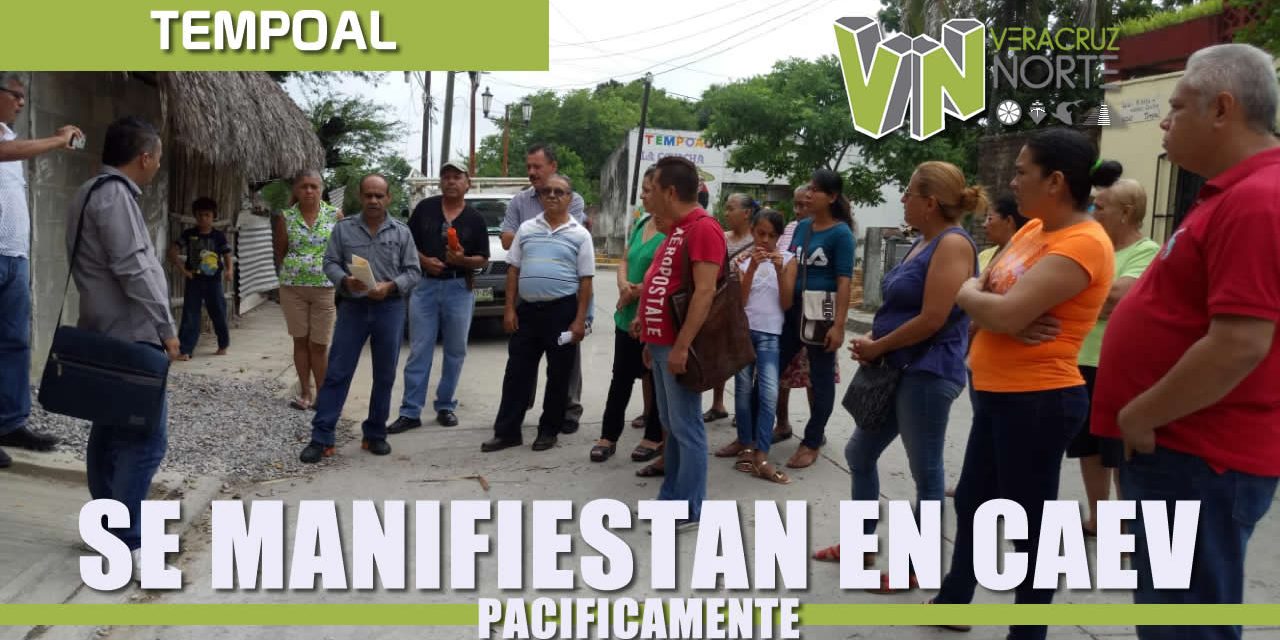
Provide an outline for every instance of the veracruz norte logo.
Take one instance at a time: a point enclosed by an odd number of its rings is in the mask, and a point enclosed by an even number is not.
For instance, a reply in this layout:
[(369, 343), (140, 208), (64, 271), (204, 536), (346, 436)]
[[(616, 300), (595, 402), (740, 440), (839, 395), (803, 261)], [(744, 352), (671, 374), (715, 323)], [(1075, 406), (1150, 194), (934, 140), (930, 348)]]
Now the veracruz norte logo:
[(942, 27), (942, 43), (926, 35), (911, 37), (900, 33), (884, 41), (879, 23), (867, 17), (847, 17), (836, 20), (835, 29), (842, 72), (854, 125), (859, 132), (877, 139), (900, 128), (906, 121), (909, 105), (911, 138), (922, 141), (943, 130), (945, 114), (966, 120), (985, 110), (985, 27), (980, 21), (969, 19), (952, 19)]

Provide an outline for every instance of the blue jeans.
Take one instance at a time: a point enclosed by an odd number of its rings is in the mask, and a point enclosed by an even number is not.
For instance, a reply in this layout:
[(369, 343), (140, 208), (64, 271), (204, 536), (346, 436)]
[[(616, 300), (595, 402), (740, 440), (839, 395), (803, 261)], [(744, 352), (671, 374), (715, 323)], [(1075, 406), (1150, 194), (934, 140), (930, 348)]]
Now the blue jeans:
[(31, 363), (30, 334), (31, 304), (29, 262), (26, 258), (0, 256), (0, 436), (24, 427), (30, 412), (30, 388), (29, 371)]
[(672, 351), (671, 346), (649, 345), (653, 366), (654, 391), (662, 424), (667, 431), (664, 457), (665, 475), (658, 496), (658, 500), (683, 500), (689, 502), (689, 520), (699, 520), (702, 503), (706, 497), (708, 462), (708, 446), (706, 430), (702, 420), (702, 395), (681, 385), (667, 365)]
[(735, 411), (739, 442), (757, 450), (768, 453), (772, 443), (772, 432), (776, 416), (776, 409), (779, 390), (780, 364), (780, 340), (778, 335), (751, 330), (750, 334), (757, 361), (746, 366), (735, 375)]
[(411, 349), (404, 371), (404, 391), (399, 416), (414, 419), (420, 418), (426, 398), (437, 338), (443, 332), (443, 371), (438, 383), (434, 411), (456, 411), (458, 405), (455, 394), (467, 352), (467, 341), (474, 309), (474, 293), (468, 289), (464, 278), (443, 279), (424, 277), (411, 293), (409, 325)]
[[(852, 474), (852, 500), (879, 500), (880, 492), (877, 462), (885, 449), (900, 435), (907, 454), (910, 470), (916, 486), (917, 509), (920, 501), (933, 500), (942, 501), (945, 497), (945, 482), (943, 452), (951, 405), (961, 392), (961, 386), (928, 372), (911, 372), (902, 377), (896, 392), (893, 415), (883, 429), (876, 432), (857, 427), (845, 448), (845, 457)], [(868, 520), (864, 526), (864, 533), (875, 533), (877, 520)]]
[(217, 338), (219, 350), (226, 349), (230, 342), (227, 321), (227, 311), (222, 276), (213, 277), (199, 276), (186, 280), (181, 324), (179, 333), (180, 349), (181, 353), (188, 355), (192, 354), (199, 340), (201, 329), (201, 310), (207, 308)]
[[(974, 416), (954, 501), (957, 519), (956, 535), (951, 566), (934, 601), (940, 604), (966, 604), (971, 602), (977, 583), (973, 568), (974, 516), (979, 506), (988, 500), (1007, 499), (1019, 503), (1028, 517), (1028, 538), (1013, 541), (1014, 548), (1028, 556), (1027, 578), (1015, 590), (1015, 604), (1050, 604), (1055, 593), (1054, 589), (1033, 589), (1033, 581), (1044, 502), (1057, 499), (1061, 465), (1067, 445), (1079, 430), (1087, 416), (1090, 401), (1084, 385), (1061, 389), (1032, 392), (974, 392)], [(1012, 640), (1044, 640), (1048, 631), (1044, 625), (1011, 626), (1008, 638)]]
[[(1138, 454), (1120, 466), (1120, 490), (1126, 500), (1167, 500), (1169, 523), (1173, 522), (1172, 500), (1199, 500), (1200, 508), (1190, 585), (1186, 590), (1155, 590), (1152, 585), (1145, 530), (1141, 509), (1133, 526), (1136, 550), (1132, 557), (1139, 581), (1133, 600), (1138, 604), (1238, 604), (1243, 602), (1246, 553), (1249, 540), (1255, 526), (1268, 511), (1277, 489), (1277, 478), (1266, 478), (1233, 471), (1218, 474), (1200, 457), (1159, 447), (1153, 454)], [(1144, 640), (1198, 640), (1239, 639), (1243, 635), (1241, 626), (1138, 626), (1138, 637)]]
[(86, 472), (89, 491), (93, 499), (111, 499), (123, 503), (129, 511), (130, 520), (128, 529), (116, 529), (111, 531), (132, 550), (141, 547), (140, 528), (141, 502), (147, 498), (153, 478), (167, 451), (167, 404), (162, 410), (160, 423), (147, 433), (139, 433), (131, 428), (97, 424), (92, 425), (86, 452)]
[(312, 423), (312, 440), (327, 446), (334, 445), (336, 426), (342, 412), (365, 342), (369, 341), (371, 346), (373, 376), (368, 417), (362, 425), (363, 438), (374, 440), (385, 439), (387, 422), (390, 413), (391, 393), (395, 378), (403, 332), (405, 304), (403, 298), (392, 298), (380, 302), (343, 298), (338, 303), (337, 316), (325, 380), (317, 396), (316, 414)]
[(780, 362), (790, 364), (801, 349), (806, 349), (810, 365), (810, 378), (813, 394), (813, 403), (810, 417), (805, 427), (802, 444), (812, 449), (818, 449), (826, 443), (825, 428), (834, 408), (836, 392), (835, 385), (836, 353), (826, 351), (825, 347), (805, 344), (800, 340), (800, 328), (801, 318), (799, 304), (787, 312), (783, 333), (780, 337), (781, 349)]

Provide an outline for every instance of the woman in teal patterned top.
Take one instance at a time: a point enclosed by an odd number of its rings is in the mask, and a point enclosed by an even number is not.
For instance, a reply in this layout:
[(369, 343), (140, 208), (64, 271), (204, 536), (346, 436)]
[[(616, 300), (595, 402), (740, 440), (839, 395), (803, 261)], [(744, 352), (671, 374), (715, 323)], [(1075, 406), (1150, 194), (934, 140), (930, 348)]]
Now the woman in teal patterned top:
[(322, 201), (323, 182), (319, 171), (309, 170), (298, 174), (292, 182), (292, 193), (296, 204), (274, 220), (273, 241), (276, 262), (280, 269), (280, 303), (284, 313), (288, 330), (294, 341), (294, 362), (299, 381), (299, 392), (289, 404), (300, 410), (310, 409), (314, 402), (314, 391), (323, 383), (336, 312), (333, 285), (323, 273), (323, 261), (329, 238), (335, 225), (343, 216), (338, 209)]

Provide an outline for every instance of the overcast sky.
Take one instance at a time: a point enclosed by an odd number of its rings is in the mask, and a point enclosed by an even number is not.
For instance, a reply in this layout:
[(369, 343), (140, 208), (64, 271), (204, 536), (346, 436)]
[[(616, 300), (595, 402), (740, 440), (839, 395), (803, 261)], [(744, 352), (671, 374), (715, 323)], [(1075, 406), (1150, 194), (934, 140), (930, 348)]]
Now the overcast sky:
[[(874, 16), (881, 6), (877, 0), (649, 0), (643, 3), (590, 0), (550, 0), (550, 70), (545, 72), (494, 72), (481, 74), (476, 102), (476, 145), (487, 135), (502, 131), (482, 116), (479, 94), (488, 87), (494, 97), (491, 115), (501, 114), (503, 104), (518, 102), (522, 96), (547, 88), (562, 93), (613, 79), (626, 82), (653, 71), (655, 88), (697, 99), (707, 87), (768, 72), (775, 61), (791, 57), (813, 59), (836, 51), (833, 23), (838, 18), (857, 15)], [(395, 147), (416, 168), (420, 163), (423, 93), (417, 79), (407, 84), (403, 72), (387, 73), (380, 83), (349, 82), (338, 88), (341, 92), (370, 94), (405, 122), (407, 135)], [(466, 73), (457, 74), (450, 155), (465, 159), (469, 148), (469, 115), (470, 82)], [(437, 112), (431, 133), (433, 171), (439, 166), (442, 112)], [(444, 102), (447, 73), (433, 72), (431, 92), (437, 106)], [(302, 92), (291, 82), (290, 92), (302, 102)]]

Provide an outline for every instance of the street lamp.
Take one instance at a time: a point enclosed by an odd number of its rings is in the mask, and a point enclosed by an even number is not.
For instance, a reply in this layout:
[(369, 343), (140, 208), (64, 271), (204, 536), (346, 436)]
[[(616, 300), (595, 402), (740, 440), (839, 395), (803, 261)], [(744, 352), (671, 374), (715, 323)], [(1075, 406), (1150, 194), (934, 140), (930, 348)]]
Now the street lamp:
[(470, 126), (470, 146), (469, 175), (474, 175), (476, 171), (476, 157), (475, 146), (476, 142), (475, 138), (476, 134), (475, 100), (480, 72), (476, 71), (468, 72), (471, 82)]
[[(504, 112), (502, 120), (503, 120), (503, 177), (509, 177), (509, 155), (510, 133), (509, 134), (511, 116), (510, 111), (514, 105), (508, 104), (503, 105)], [(532, 104), (526, 99), (520, 104), (522, 117), (526, 128), (530, 121), (532, 113)], [(489, 98), (486, 98), (486, 106), (485, 115), (488, 117)], [(489, 91), (486, 86), (486, 93)]]
[(481, 95), (482, 99), (482, 110), (485, 118), (489, 117), (490, 110), (492, 103), (493, 96), (488, 87), (486, 85), (485, 90)]

